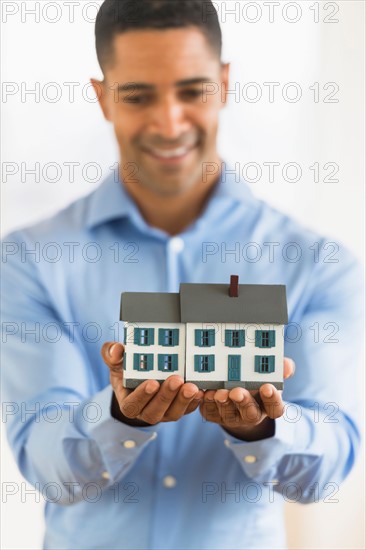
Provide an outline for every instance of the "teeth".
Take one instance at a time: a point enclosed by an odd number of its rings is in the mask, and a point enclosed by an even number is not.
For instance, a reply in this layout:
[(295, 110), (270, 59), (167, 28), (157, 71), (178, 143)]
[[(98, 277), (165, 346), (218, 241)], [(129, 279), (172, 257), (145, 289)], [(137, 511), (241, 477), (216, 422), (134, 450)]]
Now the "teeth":
[(156, 156), (168, 159), (173, 158), (179, 157), (185, 154), (189, 151), (189, 149), (185, 147), (181, 147), (176, 149), (167, 151), (168, 150), (160, 150), (154, 149), (150, 151)]

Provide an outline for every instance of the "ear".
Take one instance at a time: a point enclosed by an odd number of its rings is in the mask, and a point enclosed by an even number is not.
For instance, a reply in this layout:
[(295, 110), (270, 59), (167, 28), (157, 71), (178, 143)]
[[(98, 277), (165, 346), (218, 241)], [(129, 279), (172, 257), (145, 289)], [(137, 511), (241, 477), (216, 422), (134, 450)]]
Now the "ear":
[(108, 105), (107, 96), (107, 92), (105, 82), (101, 81), (91, 78), (90, 81), (94, 89), (96, 95), (100, 106), (104, 116), (107, 121), (111, 121)]
[(230, 67), (230, 63), (222, 63), (221, 68), (221, 75), (222, 91), (221, 98), (222, 102), (222, 106), (224, 106), (227, 104), (228, 94), (227, 92), (229, 88), (229, 79)]

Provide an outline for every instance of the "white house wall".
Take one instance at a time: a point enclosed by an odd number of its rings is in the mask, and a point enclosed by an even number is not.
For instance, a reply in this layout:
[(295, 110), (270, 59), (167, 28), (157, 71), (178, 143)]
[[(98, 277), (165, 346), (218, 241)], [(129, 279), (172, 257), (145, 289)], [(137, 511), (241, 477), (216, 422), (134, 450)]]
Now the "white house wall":
[[(206, 381), (228, 381), (228, 355), (241, 355), (241, 381), (262, 384), (268, 382), (283, 382), (284, 325), (261, 325), (226, 323), (187, 323), (187, 333), (186, 340), (187, 344), (186, 359), (186, 380), (191, 382)], [(194, 367), (194, 357), (196, 355), (215, 354), (215, 370), (208, 373), (195, 372)], [(275, 347), (269, 348), (259, 348), (255, 346), (255, 330), (275, 330)], [(195, 329), (203, 330), (208, 329), (215, 329), (215, 346), (205, 347), (195, 346)], [(232, 330), (245, 330), (245, 347), (225, 347), (225, 329)], [(275, 369), (273, 373), (255, 373), (255, 355), (275, 357)]]
[[(125, 325), (127, 329), (126, 352), (126, 359), (124, 373), (124, 381), (130, 380), (141, 381), (152, 379), (163, 381), (172, 374), (179, 374), (187, 381), (199, 383), (207, 381), (218, 382), (228, 382), (228, 355), (241, 355), (241, 381), (260, 385), (267, 382), (272, 383), (283, 383), (284, 325), (263, 325), (224, 323), (213, 324), (209, 323), (129, 323)], [(179, 329), (179, 346), (162, 346), (158, 344), (158, 328)], [(275, 330), (276, 347), (268, 348), (259, 348), (255, 346), (255, 330)], [(194, 371), (194, 355), (215, 355), (215, 371), (202, 373)], [(158, 354), (178, 354), (178, 370), (171, 372), (158, 371)], [(154, 328), (154, 345), (140, 346), (134, 343), (134, 328)], [(149, 371), (138, 371), (133, 369), (133, 358), (134, 354), (154, 354), (154, 368)], [(208, 347), (195, 346), (195, 329), (206, 330), (204, 329), (215, 329), (215, 345)], [(225, 347), (225, 331), (227, 330), (245, 330), (245, 347)], [(255, 355), (275, 357), (275, 369), (273, 373), (255, 373)]]
[[(125, 369), (123, 372), (124, 380), (134, 379), (143, 381), (149, 379), (165, 380), (169, 376), (173, 374), (180, 374), (184, 379), (185, 373), (185, 337), (186, 331), (184, 323), (127, 323), (125, 326), (127, 330), (127, 335), (125, 344), (126, 360)], [(176, 346), (163, 346), (158, 344), (158, 336), (160, 328), (173, 329), (179, 329), (179, 344)], [(158, 371), (158, 354), (178, 354), (178, 370), (171, 372)], [(154, 365), (152, 370), (148, 371), (142, 371), (134, 370), (133, 365), (133, 357), (135, 353), (142, 354), (154, 354)], [(154, 329), (154, 344), (145, 346), (134, 344), (134, 328), (150, 328)]]

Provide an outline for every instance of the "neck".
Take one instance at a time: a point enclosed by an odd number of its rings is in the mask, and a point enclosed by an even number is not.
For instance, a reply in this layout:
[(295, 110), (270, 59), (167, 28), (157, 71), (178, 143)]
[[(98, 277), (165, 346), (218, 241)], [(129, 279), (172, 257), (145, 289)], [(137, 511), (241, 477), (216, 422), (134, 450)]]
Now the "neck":
[(127, 180), (123, 180), (127, 191), (135, 201), (143, 217), (148, 224), (152, 226), (160, 229), (171, 235), (175, 235), (180, 233), (200, 216), (218, 180), (217, 174), (208, 176), (204, 183), (201, 179), (189, 189), (179, 194), (171, 196), (160, 195), (138, 183), (132, 183)]

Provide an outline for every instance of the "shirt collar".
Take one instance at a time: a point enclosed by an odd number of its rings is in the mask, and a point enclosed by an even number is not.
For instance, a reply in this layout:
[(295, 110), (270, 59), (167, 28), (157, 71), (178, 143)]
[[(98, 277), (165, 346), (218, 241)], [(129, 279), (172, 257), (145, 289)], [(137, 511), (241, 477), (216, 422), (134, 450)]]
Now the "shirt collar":
[[(127, 192), (123, 183), (115, 172), (108, 176), (98, 188), (91, 194), (90, 199), (86, 222), (88, 229), (118, 219), (139, 215), (138, 207), (132, 198)], [(217, 184), (202, 215), (203, 219), (207, 216), (217, 202), (225, 200), (238, 203), (245, 203), (247, 206), (254, 199), (253, 195), (247, 183), (243, 180), (238, 178), (237, 174), (223, 162), (224, 169), (221, 173)]]

